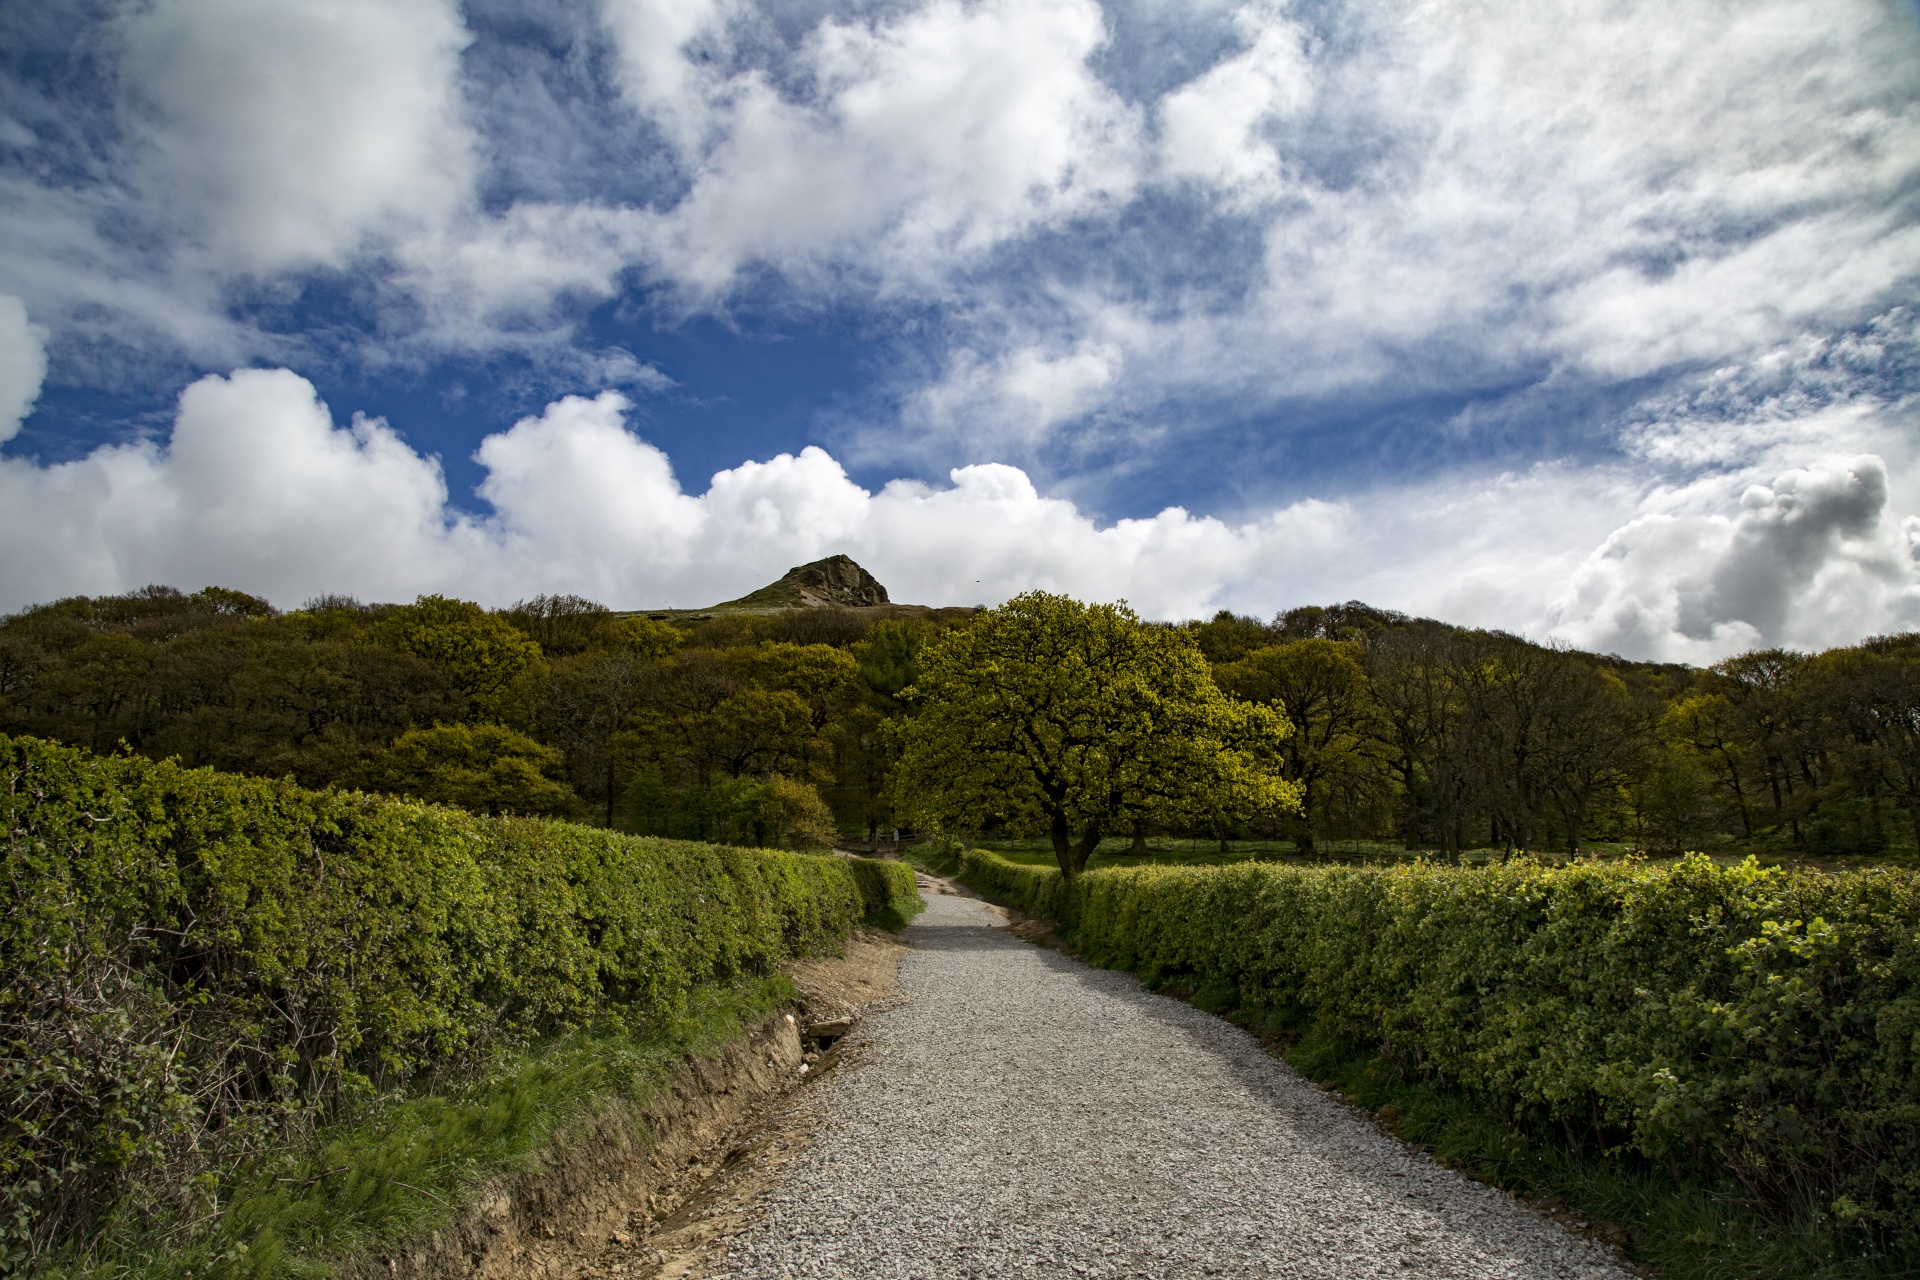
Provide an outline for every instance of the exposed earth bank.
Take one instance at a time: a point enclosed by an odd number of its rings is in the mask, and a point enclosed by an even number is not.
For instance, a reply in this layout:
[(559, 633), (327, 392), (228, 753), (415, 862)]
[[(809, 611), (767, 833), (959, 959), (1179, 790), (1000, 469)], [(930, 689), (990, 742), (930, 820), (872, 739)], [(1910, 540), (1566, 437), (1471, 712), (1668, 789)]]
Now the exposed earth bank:
[(494, 1178), (454, 1224), (402, 1249), (355, 1258), (341, 1269), (345, 1280), (567, 1280), (606, 1276), (678, 1276), (697, 1271), (715, 1237), (742, 1220), (714, 1211), (730, 1197), (744, 1209), (805, 1135), (804, 1083), (836, 1066), (841, 1055), (804, 1034), (811, 1025), (847, 1017), (893, 995), (901, 943), (886, 935), (868, 934), (849, 939), (842, 954), (793, 962), (784, 966), (801, 996), (794, 1008), (776, 1015), (717, 1055), (683, 1063), (644, 1108), (615, 1101), (573, 1125), (529, 1168)]

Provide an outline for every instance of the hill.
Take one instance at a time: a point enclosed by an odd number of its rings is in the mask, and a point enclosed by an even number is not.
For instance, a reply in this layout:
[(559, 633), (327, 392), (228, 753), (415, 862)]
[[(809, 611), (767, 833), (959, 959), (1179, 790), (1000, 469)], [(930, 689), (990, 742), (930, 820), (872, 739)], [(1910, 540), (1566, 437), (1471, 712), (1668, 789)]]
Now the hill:
[(663, 609), (634, 611), (657, 621), (705, 621), (716, 616), (776, 614), (797, 610), (870, 610), (869, 621), (878, 616), (929, 615), (945, 616), (957, 612), (951, 608), (893, 603), (885, 586), (849, 556), (838, 554), (793, 568), (777, 580), (736, 599), (697, 609)]
[(734, 601), (723, 603), (715, 608), (766, 607), (781, 608), (860, 607), (884, 606), (890, 603), (887, 589), (866, 570), (846, 555), (840, 554), (791, 569), (778, 580)]

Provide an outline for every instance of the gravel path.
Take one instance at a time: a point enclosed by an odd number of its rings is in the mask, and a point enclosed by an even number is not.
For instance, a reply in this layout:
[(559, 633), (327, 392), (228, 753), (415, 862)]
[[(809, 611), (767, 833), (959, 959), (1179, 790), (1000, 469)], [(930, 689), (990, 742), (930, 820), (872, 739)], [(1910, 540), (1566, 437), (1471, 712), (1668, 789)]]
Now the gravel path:
[(1262, 1051), (1249, 1035), (1186, 1004), (1143, 991), (1130, 975), (1100, 971), (1012, 937), (987, 905), (941, 894), (909, 931), (917, 950), (902, 961), (903, 1002), (862, 1022), (858, 1057), (820, 1083), (818, 1135), (747, 1231), (730, 1242), (722, 1273), (736, 1278), (1173, 1277), (1625, 1277), (1600, 1247), (1559, 1229), (1504, 1196), (1408, 1151)]

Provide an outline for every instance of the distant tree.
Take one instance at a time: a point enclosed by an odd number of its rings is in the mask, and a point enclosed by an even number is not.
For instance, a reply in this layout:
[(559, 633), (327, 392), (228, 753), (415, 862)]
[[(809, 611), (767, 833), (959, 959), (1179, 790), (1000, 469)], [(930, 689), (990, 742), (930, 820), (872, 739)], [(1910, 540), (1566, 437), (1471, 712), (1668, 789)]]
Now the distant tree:
[(1135, 820), (1175, 822), (1225, 813), (1254, 814), (1297, 807), (1299, 789), (1278, 775), (1273, 753), (1288, 731), (1286, 722), (1271, 710), (1231, 700), (1216, 687), (1203, 656), (1188, 630), (1145, 625), (1124, 605), (1089, 605), (1035, 591), (982, 614), (921, 653), (921, 676), (905, 695), (919, 710), (904, 728), (905, 747), (894, 781), (894, 793), (906, 810), (932, 822), (977, 828), (991, 820), (1049, 837), (1063, 876), (1077, 875), (1105, 833), (1130, 830)]
[(505, 726), (494, 724), (463, 724), (412, 730), (398, 738), (377, 766), (372, 782), (380, 789), (489, 814), (570, 816), (579, 810), (579, 800), (560, 777), (564, 764), (561, 753)]
[(817, 733), (851, 704), (861, 687), (860, 662), (848, 651), (823, 644), (800, 645), (783, 642), (766, 642), (736, 651), (734, 662), (746, 682), (762, 688), (792, 692), (806, 704), (809, 724)]
[(601, 611), (587, 637), (588, 645), (552, 662), (541, 683), (535, 720), (540, 738), (565, 753), (568, 777), (580, 795), (593, 798), (608, 826), (614, 824), (616, 805), (631, 765), (621, 739), (659, 681), (655, 667), (679, 647), (681, 635), (671, 627), (642, 618), (616, 618)]
[(1385, 759), (1398, 784), (1401, 800), (1400, 830), (1409, 847), (1437, 846), (1454, 860), (1469, 846), (1468, 825), (1482, 810), (1479, 794), (1480, 773), (1473, 765), (1476, 729), (1465, 689), (1465, 674), (1476, 663), (1476, 644), (1471, 635), (1435, 623), (1372, 631), (1361, 642), (1362, 661), (1385, 714)]
[(488, 613), (474, 603), (435, 595), (420, 596), (413, 605), (393, 609), (370, 628), (368, 637), (382, 646), (417, 656), (441, 669), (484, 718), (499, 718), (507, 709), (516, 681), (542, 660), (541, 647), (502, 618)]
[(1725, 660), (1712, 667), (1716, 685), (1732, 708), (1735, 728), (1759, 767), (1759, 774), (1772, 801), (1774, 825), (1787, 825), (1796, 848), (1803, 842), (1801, 823), (1816, 797), (1818, 783), (1813, 725), (1799, 679), (1806, 656), (1786, 649), (1755, 650)]
[(1336, 794), (1362, 792), (1385, 779), (1376, 762), (1377, 744), (1387, 733), (1384, 713), (1351, 644), (1325, 639), (1310, 639), (1256, 650), (1236, 662), (1216, 667), (1214, 674), (1221, 687), (1233, 696), (1271, 708), (1289, 721), (1294, 730), (1279, 747), (1285, 776), (1301, 788), (1302, 810), (1294, 824), (1296, 841), (1303, 853), (1312, 853), (1315, 827), (1326, 828), (1329, 808)]
[(1186, 625), (1201, 652), (1210, 663), (1217, 665), (1237, 661), (1258, 650), (1273, 645), (1277, 637), (1267, 625), (1254, 618), (1236, 615), (1228, 610), (1220, 610), (1209, 620)]
[(1819, 708), (1833, 742), (1847, 763), (1847, 779), (1852, 796), (1866, 805), (1868, 830), (1860, 844), (1873, 845), (1883, 842), (1879, 801), (1888, 792), (1907, 808), (1916, 848), (1920, 848), (1920, 646), (1914, 643), (1919, 637), (1876, 637), (1855, 648), (1830, 650), (1811, 659), (1805, 669), (1807, 697)]
[[(1646, 770), (1652, 745), (1652, 724), (1657, 711), (1634, 697), (1625, 682), (1614, 672), (1562, 649), (1552, 649), (1537, 724), (1536, 766), (1544, 782), (1544, 792), (1552, 802), (1568, 852), (1577, 853), (1598, 812)], [(1684, 778), (1677, 775), (1670, 779), (1675, 820), (1683, 816)]]
[(1663, 740), (1651, 752), (1645, 768), (1627, 789), (1636, 843), (1646, 850), (1673, 854), (1702, 847), (1704, 837), (1711, 832), (1714, 814), (1714, 780), (1698, 754)]
[(1278, 637), (1290, 639), (1320, 639), (1344, 641), (1358, 640), (1375, 631), (1409, 625), (1414, 621), (1406, 615), (1394, 611), (1377, 609), (1357, 600), (1329, 606), (1305, 606), (1289, 610), (1276, 617), (1272, 629)]
[(606, 606), (573, 594), (550, 595), (543, 594), (516, 602), (498, 615), (538, 644), (546, 657), (556, 659), (582, 653), (593, 646), (595, 633), (613, 616)]
[(764, 779), (720, 776), (709, 782), (673, 787), (651, 767), (635, 774), (628, 784), (620, 807), (621, 826), (636, 833), (741, 846), (781, 846), (808, 849), (828, 849), (837, 837), (831, 811), (813, 786), (777, 775)]
[(1758, 770), (1733, 704), (1723, 693), (1714, 692), (1685, 692), (1666, 706), (1657, 732), (1670, 749), (1685, 749), (1720, 790), (1727, 806), (1738, 817), (1741, 833), (1750, 837), (1754, 832), (1750, 787)]
[(901, 691), (913, 684), (919, 673), (919, 658), (924, 647), (941, 632), (939, 628), (931, 624), (899, 619), (888, 619), (876, 624), (851, 650), (859, 665), (860, 674), (871, 692), (883, 700), (888, 709), (898, 709), (897, 698)]
[(808, 783), (776, 775), (768, 779), (767, 815), (774, 845), (817, 850), (830, 848), (838, 838), (832, 811), (816, 789)]
[(149, 680), (142, 750), (154, 755), (177, 755), (187, 763), (265, 775), (291, 774), (305, 785), (319, 786), (356, 775), (396, 737), (412, 728), (460, 720), (466, 704), (441, 670), (409, 654), (333, 639), (308, 641), (284, 619), (198, 631), (169, 642), (157, 655)]
[(726, 652), (697, 647), (653, 668), (639, 706), (616, 745), (640, 768), (651, 768), (672, 785), (708, 784), (718, 775), (741, 778), (805, 772), (809, 758), (819, 760), (821, 752), (814, 749), (813, 708), (795, 691), (757, 686), (743, 674), (742, 663)]

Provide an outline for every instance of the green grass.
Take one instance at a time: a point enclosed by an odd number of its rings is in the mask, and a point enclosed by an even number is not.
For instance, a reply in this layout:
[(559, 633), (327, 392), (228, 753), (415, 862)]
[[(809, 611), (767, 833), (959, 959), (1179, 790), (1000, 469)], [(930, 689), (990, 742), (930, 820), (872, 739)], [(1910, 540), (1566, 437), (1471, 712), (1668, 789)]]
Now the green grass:
[(1686, 1179), (1623, 1157), (1605, 1157), (1527, 1135), (1466, 1093), (1406, 1079), (1398, 1068), (1378, 1055), (1314, 1032), (1304, 1011), (1236, 1007), (1238, 993), (1230, 989), (1165, 989), (1243, 1026), (1308, 1078), (1333, 1087), (1375, 1115), (1387, 1130), (1475, 1178), (1507, 1189), (1625, 1249), (1633, 1260), (1672, 1280), (1886, 1280), (1920, 1275), (1920, 1256), (1875, 1253), (1867, 1241), (1812, 1212), (1782, 1222), (1742, 1203), (1738, 1188)]
[(103, 1280), (272, 1280), (330, 1276), (330, 1260), (418, 1235), (448, 1222), (491, 1175), (527, 1165), (566, 1123), (612, 1099), (644, 1105), (684, 1057), (711, 1052), (794, 998), (790, 980), (777, 976), (696, 991), (684, 1014), (644, 1038), (579, 1034), (500, 1061), (486, 1073), (432, 1092), (375, 1100), (350, 1119), (320, 1131), (303, 1150), (238, 1171), (218, 1193), (218, 1216), (191, 1226), (156, 1222), (138, 1230), (123, 1222), (91, 1256), (50, 1259), (39, 1274)]

